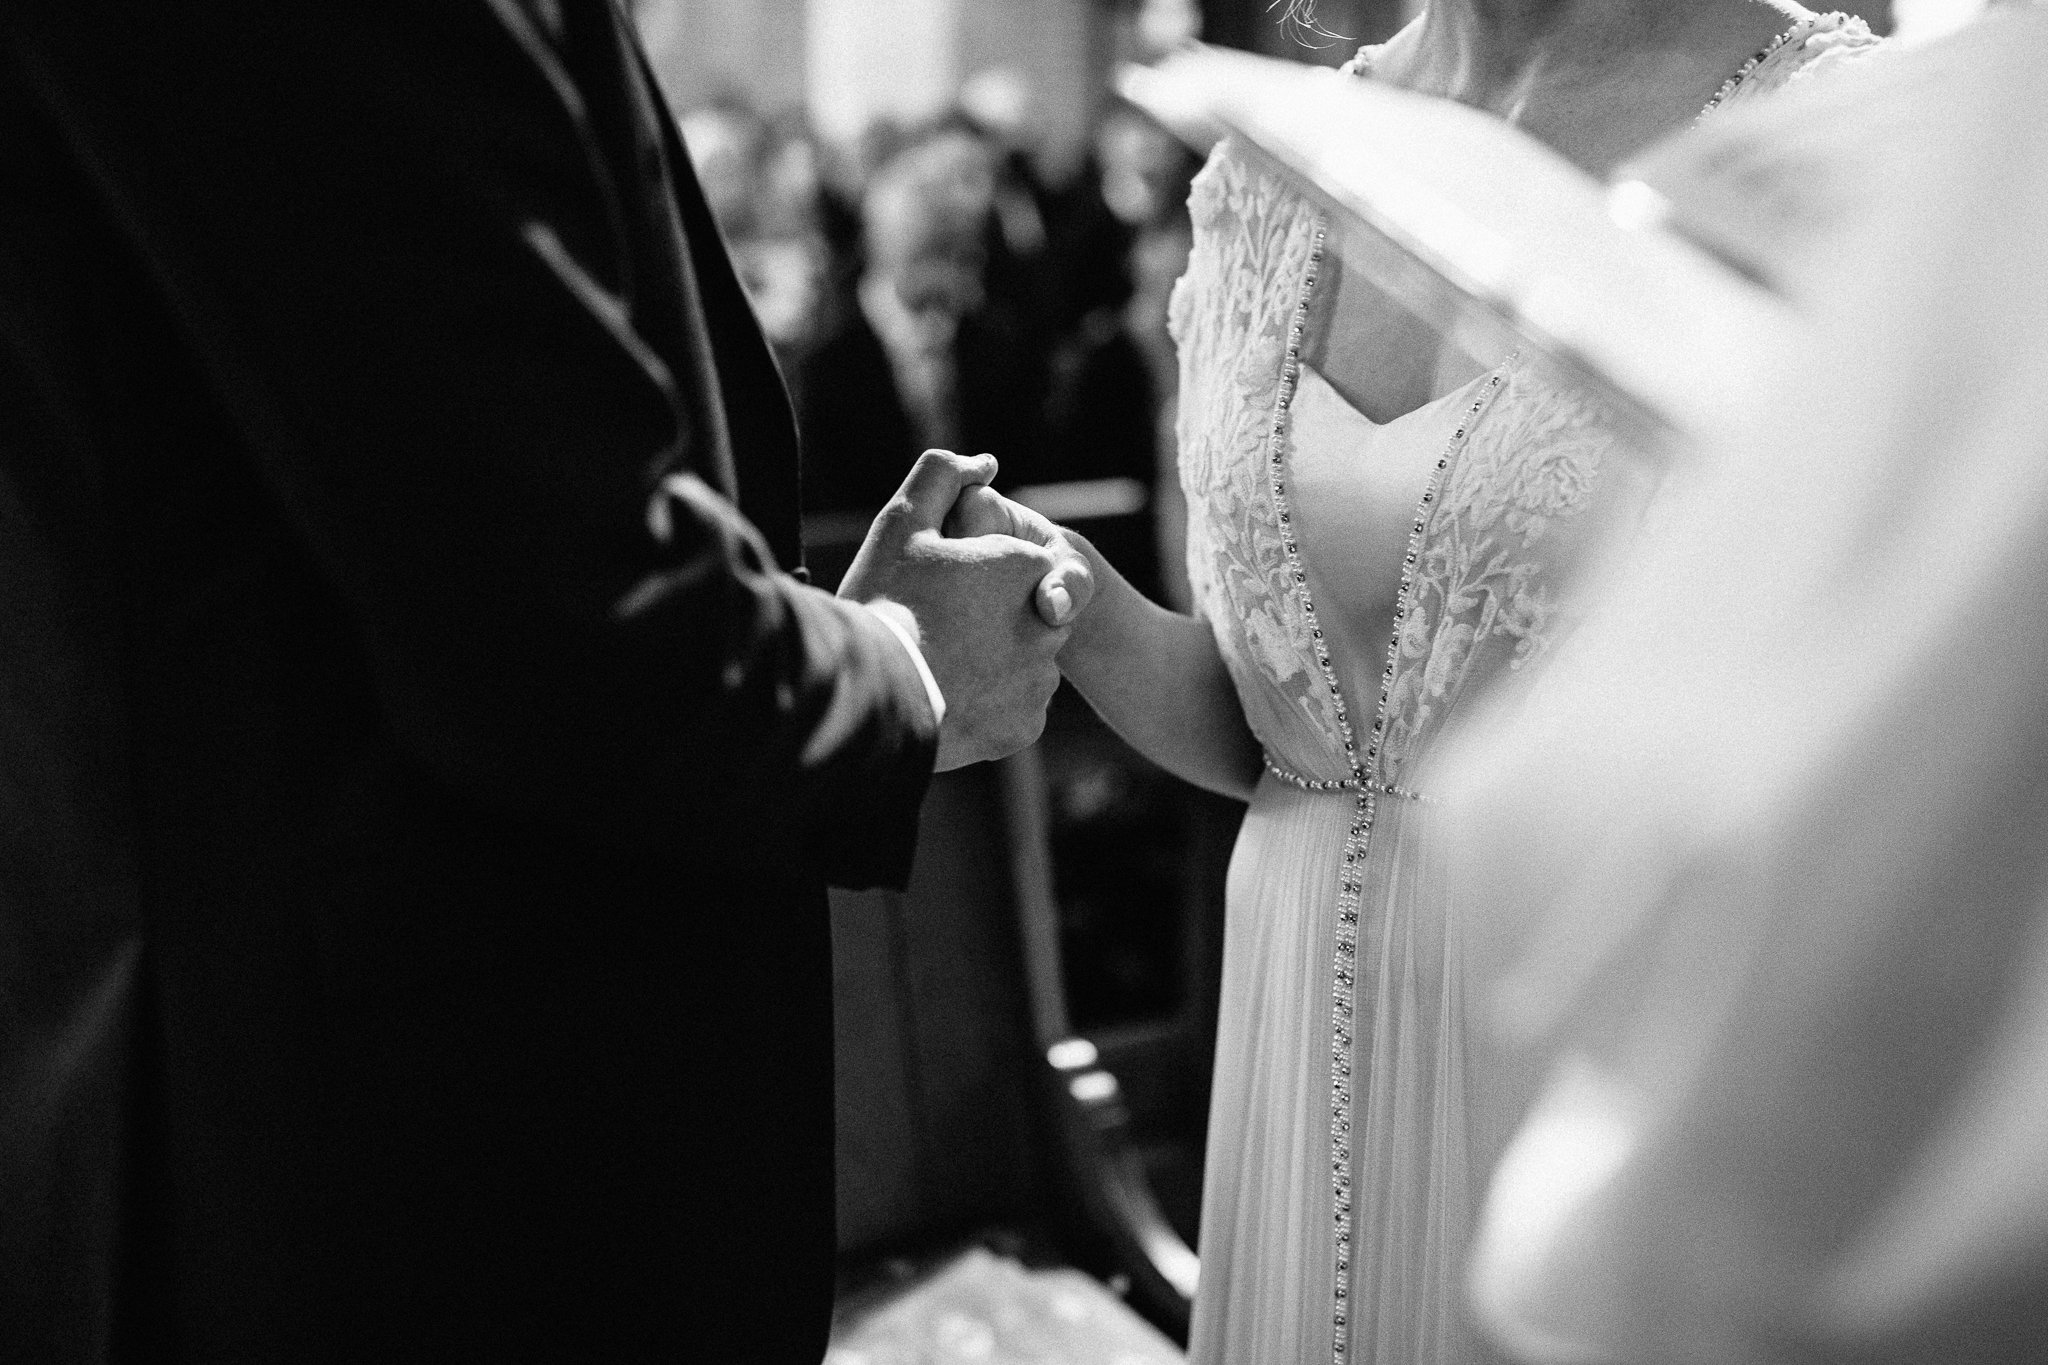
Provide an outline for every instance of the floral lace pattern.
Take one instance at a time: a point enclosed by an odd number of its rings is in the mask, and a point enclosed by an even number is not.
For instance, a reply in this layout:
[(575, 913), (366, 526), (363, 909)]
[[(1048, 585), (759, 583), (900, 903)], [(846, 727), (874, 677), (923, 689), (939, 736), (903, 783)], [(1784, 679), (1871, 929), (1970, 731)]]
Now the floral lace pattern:
[[(1284, 415), (1280, 399), (1291, 325), (1303, 300), (1320, 220), (1309, 204), (1225, 140), (1194, 183), (1189, 202), (1196, 236), (1188, 270), (1174, 290), (1168, 319), (1182, 364), (1178, 434), (1181, 480), (1189, 504), (1188, 567), (1196, 604), (1216, 635), (1255, 733), (1285, 764), (1314, 779), (1350, 777), (1335, 701), (1321, 681), (1308, 618), (1292, 581), (1264, 453)], [(1551, 524), (1583, 512), (1612, 441), (1588, 397), (1543, 382), (1519, 364), (1508, 365), (1502, 390), (1443, 475), (1442, 496), (1429, 512), (1411, 601), (1402, 619), (1381, 756), (1370, 782), (1396, 781), (1461, 696), (1500, 669), (1519, 669), (1548, 650), (1572, 618), (1554, 559), (1541, 545)], [(1744, 102), (1867, 51), (1879, 41), (1858, 18), (1831, 12), (1801, 19), (1717, 99), (1717, 109)], [(1369, 47), (1343, 68), (1361, 76), (1370, 68)]]
[[(1268, 749), (1313, 778), (1349, 776), (1336, 703), (1321, 677), (1307, 615), (1289, 571), (1279, 515), (1264, 456), (1278, 420), (1290, 325), (1301, 302), (1320, 221), (1305, 202), (1225, 143), (1197, 179), (1191, 200), (1197, 239), (1188, 272), (1175, 289), (1170, 322), (1181, 353), (1180, 472), (1190, 511), (1187, 561), (1196, 602), (1214, 630), (1255, 732)], [(1517, 667), (1545, 652), (1568, 617), (1540, 547), (1551, 524), (1585, 507), (1611, 441), (1587, 399), (1544, 383), (1517, 364), (1508, 365), (1502, 391), (1455, 452), (1425, 524), (1411, 599), (1403, 619), (1380, 759), (1369, 780), (1391, 780), (1466, 688), (1497, 666)]]
[(1180, 354), (1181, 383), (1177, 421), (1181, 480), (1189, 503), (1188, 569), (1198, 611), (1210, 622), (1255, 729), (1265, 735), (1283, 713), (1293, 721), (1286, 729), (1328, 736), (1328, 748), (1293, 760), (1320, 769), (1343, 768), (1335, 709), (1320, 676), (1303, 613), (1295, 596), (1262, 454), (1278, 412), (1291, 320), (1299, 303), (1319, 224), (1306, 205), (1277, 179), (1248, 163), (1225, 142), (1194, 182), (1189, 203), (1196, 236), (1188, 270), (1173, 290), (1168, 323)]
[(1559, 562), (1552, 530), (1590, 507), (1604, 462), (1617, 445), (1603, 412), (1582, 392), (1546, 384), (1513, 360), (1503, 368), (1503, 388), (1447, 467), (1433, 515), (1426, 521), (1415, 578), (1398, 635), (1379, 775), (1392, 782), (1469, 686), (1503, 670), (1516, 670), (1544, 656), (1576, 617), (1566, 584), (1572, 564)]

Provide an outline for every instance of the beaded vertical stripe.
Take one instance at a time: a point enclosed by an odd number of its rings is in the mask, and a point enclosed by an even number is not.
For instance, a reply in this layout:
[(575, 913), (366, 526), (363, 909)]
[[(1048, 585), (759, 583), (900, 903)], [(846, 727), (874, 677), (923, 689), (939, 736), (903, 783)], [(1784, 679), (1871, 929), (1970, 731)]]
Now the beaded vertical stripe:
[(1393, 632), (1370, 740), (1362, 757), (1298, 551), (1287, 492), (1286, 446), (1291, 405), (1299, 381), (1301, 344), (1326, 244), (1327, 224), (1318, 224), (1291, 323), (1269, 444), (1271, 488), (1289, 575), (1325, 686), (1329, 690), (1350, 777), (1320, 788), (1357, 791), (1356, 807), (1343, 850), (1335, 929), (1332, 1004), (1331, 1085), (1331, 1172), (1333, 1239), (1332, 1365), (1344, 1365), (1348, 1358), (1354, 1232), (1351, 1157), (1355, 993), (1363, 866), (1382, 788), (1389, 794), (1411, 795), (1376, 778), (1403, 623), (1409, 611), (1422, 539), (1446, 469), (1491, 397), (1497, 392), (1512, 358), (1489, 377), (1435, 464), (1411, 528), (1403, 562)]

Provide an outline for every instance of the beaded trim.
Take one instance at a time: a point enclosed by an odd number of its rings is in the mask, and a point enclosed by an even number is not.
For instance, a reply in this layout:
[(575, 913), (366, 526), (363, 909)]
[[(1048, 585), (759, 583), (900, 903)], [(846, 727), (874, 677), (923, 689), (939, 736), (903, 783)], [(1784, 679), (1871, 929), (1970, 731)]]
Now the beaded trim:
[(1327, 226), (1317, 223), (1298, 301), (1290, 324), (1280, 386), (1269, 442), (1271, 484), (1288, 570), (1305, 621), (1310, 630), (1316, 661), (1332, 693), (1334, 710), (1347, 763), (1355, 776), (1361, 772), (1355, 737), (1344, 699), (1336, 684), (1336, 676), (1298, 551), (1285, 485), (1288, 418), (1299, 380), (1301, 347), (1307, 315), (1325, 249)]
[[(1401, 630), (1410, 612), (1422, 542), (1447, 467), (1519, 356), (1513, 353), (1493, 372), (1437, 460), (1411, 526), (1371, 740), (1362, 761), (1345, 704), (1315, 610), (1293, 532), (1285, 485), (1285, 451), (1288, 417), (1299, 378), (1301, 342), (1326, 242), (1327, 224), (1318, 224), (1291, 325), (1269, 444), (1272, 488), (1287, 564), (1323, 677), (1332, 697), (1350, 776), (1343, 779), (1310, 779), (1283, 769), (1267, 758), (1267, 769), (1283, 781), (1309, 792), (1356, 792), (1357, 808), (1344, 845), (1333, 962), (1331, 1160), (1334, 1257), (1332, 1365), (1348, 1362), (1353, 1221), (1351, 1160), (1353, 1044), (1362, 869), (1381, 794), (1436, 805), (1435, 799), (1366, 776), (1368, 763), (1377, 775), (1399, 655)], [(1700, 112), (1701, 118), (1724, 102), (1765, 62), (1788, 43), (1816, 31), (1827, 16), (1813, 16), (1796, 22), (1734, 73)], [(1350, 65), (1356, 76), (1369, 74), (1368, 49), (1361, 49)]]
[(1393, 632), (1371, 739), (1362, 758), (1300, 557), (1286, 490), (1286, 440), (1291, 406), (1299, 381), (1301, 343), (1326, 244), (1327, 223), (1318, 222), (1292, 319), (1269, 442), (1271, 485), (1287, 566), (1324, 682), (1329, 690), (1350, 777), (1333, 781), (1302, 778), (1268, 763), (1275, 775), (1311, 790), (1356, 792), (1357, 807), (1344, 846), (1333, 955), (1331, 1172), (1333, 1227), (1333, 1365), (1347, 1362), (1353, 1231), (1351, 1160), (1353, 1035), (1362, 867), (1381, 794), (1430, 803), (1430, 798), (1367, 777), (1368, 765), (1377, 770), (1399, 648), (1400, 628), (1409, 613), (1421, 542), (1445, 469), (1516, 358), (1512, 355), (1491, 375), (1439, 457), (1421, 498), (1405, 552)]
[(1848, 16), (1839, 11), (1809, 16), (1796, 21), (1770, 43), (1751, 57), (1724, 82), (1695, 118), (1695, 123), (1704, 118), (1728, 99), (1758, 68), (1795, 39), (1802, 41), (1816, 32), (1829, 20), (1846, 24)]
[[(1284, 768), (1266, 756), (1266, 770), (1279, 780), (1298, 789), (1314, 793), (1360, 791), (1368, 785), (1363, 779), (1355, 776), (1341, 779), (1313, 779)], [(1394, 796), (1426, 805), (1440, 805), (1442, 800), (1391, 783), (1375, 784), (1374, 789), (1381, 794)]]
[(1299, 555), (1286, 490), (1286, 438), (1290, 408), (1299, 381), (1301, 341), (1326, 242), (1327, 224), (1317, 223), (1297, 305), (1291, 323), (1269, 444), (1269, 472), (1286, 561), (1326, 686), (1330, 689), (1346, 761), (1357, 790), (1357, 808), (1344, 845), (1342, 882), (1337, 908), (1331, 1066), (1333, 1099), (1331, 1165), (1334, 1253), (1333, 1363), (1343, 1365), (1347, 1357), (1352, 1222), (1349, 1138), (1351, 1103), (1350, 1087), (1354, 973), (1360, 889), (1356, 868), (1372, 823), (1376, 796), (1366, 784), (1356, 742)]

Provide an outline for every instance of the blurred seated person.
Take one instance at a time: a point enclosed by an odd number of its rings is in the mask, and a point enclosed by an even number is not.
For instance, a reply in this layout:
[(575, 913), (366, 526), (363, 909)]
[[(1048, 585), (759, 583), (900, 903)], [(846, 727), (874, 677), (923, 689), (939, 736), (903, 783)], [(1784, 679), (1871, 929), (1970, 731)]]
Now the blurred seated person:
[(804, 355), (830, 328), (830, 258), (821, 233), (808, 232), (733, 240), (729, 244), (735, 267), (762, 330), (787, 373), (800, 368)]
[(817, 169), (819, 173), (818, 221), (827, 245), (830, 268), (827, 291), (836, 316), (853, 309), (864, 254), (861, 204), (880, 171), (916, 139), (910, 131), (893, 118), (878, 116), (871, 119), (853, 139), (820, 144)]
[(768, 132), (765, 122), (751, 108), (732, 100), (720, 100), (685, 112), (678, 121), (679, 130), (715, 221), (728, 242), (754, 234), (758, 206), (763, 196), (763, 170)]
[(759, 320), (788, 376), (796, 375), (807, 352), (838, 328), (840, 316), (851, 308), (851, 295), (834, 284), (841, 267), (825, 223), (826, 204), (819, 147), (800, 110), (792, 110), (766, 124), (752, 238), (728, 243)]
[(816, 146), (799, 113), (771, 122), (738, 101), (722, 101), (688, 111), (679, 122), (684, 141), (736, 270), (761, 327), (786, 371), (794, 370), (804, 352), (831, 328), (831, 252), (822, 227), (822, 192)]
[(918, 451), (934, 446), (997, 454), (1011, 483), (1029, 468), (1036, 454), (1043, 396), (1043, 365), (1013, 313), (988, 299), (983, 283), (984, 232), (992, 206), (993, 179), (985, 148), (969, 134), (947, 130), (911, 146), (878, 170), (862, 204), (865, 266), (856, 291), (856, 307), (800, 363), (796, 383), (804, 447), (804, 504), (808, 510), (874, 509), (890, 498)]
[(1131, 290), (1125, 265), (1139, 238), (1180, 211), (1199, 164), (1182, 144), (1131, 107), (1113, 104), (1099, 123), (1079, 173), (1039, 189), (1046, 238), (1035, 305), (1042, 329), (1051, 338), (1069, 340), (1093, 313), (1120, 308)]
[(991, 175), (991, 208), (984, 231), (987, 255), (982, 274), (986, 296), (1007, 308), (1033, 335), (1041, 349), (1053, 333), (1048, 330), (1046, 187), (1041, 168), (1045, 138), (1043, 117), (1036, 94), (1027, 76), (1011, 65), (981, 69), (961, 83), (955, 115), (947, 122), (974, 136), (985, 150)]
[(1150, 484), (1154, 478), (1158, 404), (1171, 394), (1178, 378), (1174, 350), (1166, 328), (1167, 301), (1174, 281), (1184, 271), (1191, 238), (1185, 203), (1196, 165), (1174, 137), (1133, 111), (1118, 108), (1105, 117), (1094, 140), (1103, 207), (1121, 227), (1119, 250), (1093, 267), (1100, 276), (1093, 304), (1060, 340), (1053, 354), (1048, 453), (1038, 478), (1068, 480), (1130, 476)]
[(1134, 111), (1119, 108), (1105, 117), (1095, 140), (1103, 203), (1128, 235), (1126, 248), (1105, 272), (1104, 295), (1052, 352), (1044, 458), (1030, 472), (1034, 481), (1131, 480), (1145, 488), (1145, 504), (1118, 525), (1089, 525), (1084, 528), (1101, 552), (1148, 596), (1174, 606), (1184, 602), (1185, 503), (1179, 495), (1174, 427), (1178, 359), (1166, 326), (1168, 302), (1174, 283), (1185, 270), (1193, 234), (1184, 203), (1197, 164), (1172, 136)]

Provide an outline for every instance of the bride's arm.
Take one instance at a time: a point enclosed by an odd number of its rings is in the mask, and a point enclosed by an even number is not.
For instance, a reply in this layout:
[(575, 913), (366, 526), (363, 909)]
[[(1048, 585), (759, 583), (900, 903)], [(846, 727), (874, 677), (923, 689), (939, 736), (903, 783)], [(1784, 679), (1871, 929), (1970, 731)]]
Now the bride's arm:
[(1144, 756), (1190, 783), (1241, 800), (1249, 800), (1263, 766), (1262, 750), (1250, 730), (1212, 632), (1206, 622), (1165, 609), (1143, 596), (1080, 534), (1061, 527), (1068, 540), (1087, 557), (1095, 578), (1095, 598), (1075, 623), (1071, 637), (1057, 658), (1062, 672), (1118, 734)]
[(1062, 673), (1126, 742), (1152, 761), (1194, 785), (1241, 800), (1249, 800), (1263, 767), (1263, 754), (1248, 725), (1210, 628), (1202, 621), (1167, 610), (1144, 597), (1083, 537), (979, 484), (963, 490), (945, 524), (946, 535), (1010, 534), (1044, 545), (1062, 537), (1087, 559), (1093, 584), (1078, 617), (1070, 618), (1065, 604), (1055, 613), (1041, 593), (1040, 614), (1071, 626), (1072, 633), (1057, 658)]

